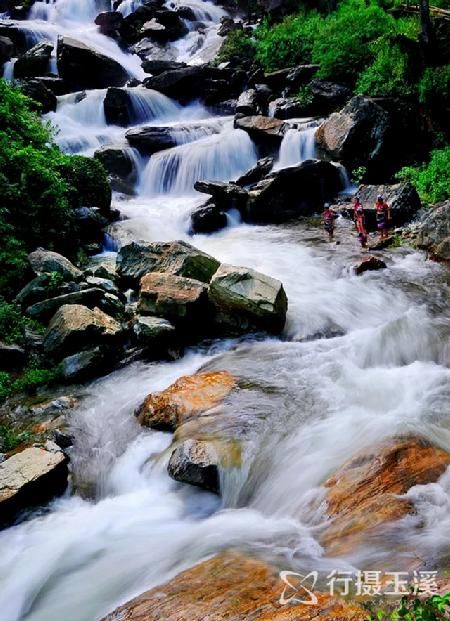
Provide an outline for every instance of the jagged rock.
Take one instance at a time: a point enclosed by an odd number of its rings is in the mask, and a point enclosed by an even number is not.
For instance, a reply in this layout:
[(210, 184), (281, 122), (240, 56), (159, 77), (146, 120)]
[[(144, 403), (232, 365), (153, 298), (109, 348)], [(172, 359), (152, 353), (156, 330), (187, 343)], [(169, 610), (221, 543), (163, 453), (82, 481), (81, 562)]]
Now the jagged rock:
[(117, 35), (123, 20), (123, 15), (118, 11), (105, 11), (99, 14), (98, 14), (95, 20), (95, 24), (99, 26), (99, 29), (101, 33), (107, 36), (115, 36)]
[(374, 271), (386, 268), (387, 267), (386, 263), (382, 260), (374, 256), (367, 256), (357, 263), (353, 267), (354, 272), (358, 275), (360, 275), (368, 271)]
[(78, 90), (96, 88), (106, 88), (110, 86), (121, 86), (125, 84), (128, 78), (127, 71), (116, 61), (100, 53), (77, 40), (65, 36), (58, 39), (57, 57), (59, 74), (67, 84), (71, 85), (73, 90)]
[(418, 246), (427, 250), (431, 253), (433, 257), (439, 260), (450, 261), (450, 201), (445, 202), (437, 205), (430, 209), (420, 223), (416, 241)]
[(61, 374), (67, 381), (82, 381), (94, 377), (107, 368), (105, 354), (99, 346), (82, 351), (66, 357), (60, 363)]
[(8, 344), (0, 341), (0, 370), (4, 371), (8, 371), (20, 369), (26, 364), (27, 356), (24, 349), (18, 345), (14, 344)]
[(114, 87), (107, 88), (107, 91), (104, 100), (104, 107), (106, 122), (110, 124), (122, 126), (127, 126), (131, 123), (132, 113), (132, 109), (129, 95), (126, 89)]
[(198, 181), (194, 184), (194, 188), (199, 192), (211, 195), (216, 206), (220, 209), (224, 209), (226, 210), (234, 208), (240, 210), (244, 208), (247, 200), (247, 192), (237, 184), (232, 182), (229, 183), (221, 182)]
[(319, 150), (333, 159), (341, 161), (346, 167), (353, 169), (359, 166), (365, 166), (369, 168), (374, 165), (382, 158), (386, 156), (385, 148), (390, 128), (389, 115), (376, 103), (360, 95), (351, 99), (347, 105), (339, 112), (333, 114), (323, 122), (316, 132), (316, 140)]
[(98, 308), (91, 310), (81, 305), (74, 304), (60, 307), (51, 320), (47, 329), (44, 339), (44, 348), (47, 353), (58, 355), (68, 355), (78, 351), (86, 346), (98, 345), (108, 345), (114, 342), (121, 335), (122, 329), (119, 323)]
[[(279, 567), (274, 567), (240, 552), (233, 551), (222, 553), (180, 573), (169, 581), (150, 590), (122, 605), (103, 619), (103, 621), (147, 621), (159, 619), (166, 621), (203, 621), (207, 619), (212, 621), (317, 621), (364, 621), (367, 617), (367, 610), (358, 605), (316, 590), (314, 594), (318, 602), (314, 605), (300, 603), (301, 596), (291, 599), (288, 606), (280, 605), (280, 597), (287, 585), (280, 579)], [(291, 596), (288, 590), (287, 599)]]
[(238, 99), (236, 109), (236, 113), (247, 115), (255, 115), (257, 112), (257, 93), (255, 89), (248, 89), (241, 94)]
[(150, 58), (142, 62), (142, 67), (145, 72), (151, 74), (155, 76), (165, 72), (180, 69), (187, 67), (186, 63), (181, 63), (177, 61), (168, 59), (154, 59)]
[(199, 233), (200, 234), (206, 234), (215, 232), (226, 227), (228, 222), (226, 213), (213, 203), (208, 202), (207, 204), (198, 208), (192, 212), (190, 219), (190, 229), (193, 234)]
[(256, 165), (237, 179), (236, 184), (242, 187), (250, 186), (251, 185), (257, 183), (262, 180), (265, 176), (269, 174), (273, 167), (274, 160), (270, 157), (266, 157), (261, 159), (257, 161)]
[(309, 160), (295, 166), (273, 172), (250, 189), (245, 213), (243, 214), (246, 219), (253, 222), (281, 222), (297, 216), (309, 216), (321, 210), (324, 202), (335, 196), (342, 188), (342, 182), (338, 168), (331, 163), (315, 160)]
[(28, 255), (28, 259), (33, 270), (37, 275), (44, 273), (56, 273), (60, 275), (66, 280), (72, 280), (76, 281), (81, 279), (83, 275), (81, 271), (76, 267), (65, 257), (55, 252), (46, 250), (42, 248), (39, 248)]
[(2, 65), (6, 62), (10, 60), (14, 55), (15, 50), (14, 49), (14, 45), (11, 39), (7, 36), (0, 36), (0, 65)]
[(200, 440), (185, 440), (178, 446), (174, 450), (169, 460), (168, 468), (168, 472), (171, 477), (177, 481), (197, 486), (215, 493), (219, 493), (219, 477), (218, 468), (219, 462), (218, 457), (214, 451), (212, 443)]
[[(150, 155), (164, 149), (175, 147), (178, 143), (176, 139), (176, 129), (169, 127), (156, 127), (148, 126), (146, 127), (142, 127), (134, 128), (126, 132), (125, 137), (131, 146), (137, 148), (140, 152), (145, 153)], [(180, 128), (180, 133), (183, 131)]]
[(120, 296), (119, 290), (115, 283), (112, 280), (104, 278), (91, 276), (87, 276), (86, 281), (91, 287), (102, 288), (105, 292), (110, 293), (116, 296)]
[(105, 294), (102, 288), (96, 288), (92, 287), (78, 291), (61, 295), (51, 298), (45, 299), (26, 308), (26, 314), (34, 319), (45, 322), (52, 317), (57, 310), (63, 305), (78, 304), (91, 308), (100, 305)]
[(172, 344), (175, 336), (175, 328), (172, 323), (160, 317), (144, 316), (137, 316), (133, 324), (133, 331), (139, 344), (147, 347), (159, 349), (164, 346), (168, 346)]
[(281, 120), (299, 117), (305, 113), (305, 105), (296, 97), (290, 97), (288, 98), (277, 98), (269, 104), (269, 108), (270, 112), (273, 117)]
[(420, 197), (414, 187), (409, 183), (401, 183), (392, 185), (363, 185), (359, 187), (358, 194), (364, 207), (366, 228), (370, 231), (376, 231), (376, 226), (375, 203), (378, 195), (382, 195), (384, 199), (391, 208), (392, 226), (399, 226), (404, 224), (412, 219), (421, 207)]
[(126, 146), (120, 144), (118, 145), (106, 145), (96, 150), (94, 154), (94, 158), (99, 160), (103, 165), (109, 176), (113, 179), (117, 177), (132, 185), (137, 180), (137, 172), (135, 162), (132, 155), (131, 149)]
[(189, 328), (193, 330), (193, 326), (205, 321), (207, 306), (207, 287), (204, 283), (190, 278), (186, 278), (167, 273), (152, 272), (142, 277), (141, 282), (138, 306), (138, 312), (144, 314), (157, 315), (168, 319), (176, 324), (190, 322)]
[(285, 123), (277, 119), (260, 115), (252, 116), (239, 117), (235, 119), (235, 127), (246, 131), (255, 143), (261, 147), (278, 147), (282, 140), (287, 127)]
[(54, 92), (49, 87), (48, 89), (46, 82), (40, 78), (38, 79), (32, 79), (22, 80), (18, 82), (18, 85), (24, 94), (40, 105), (40, 113), (45, 114), (51, 111), (56, 111), (57, 103), (57, 98)]
[(18, 79), (34, 77), (44, 75), (48, 72), (48, 66), (52, 51), (54, 46), (46, 41), (42, 41), (25, 53), (25, 54), (18, 58), (14, 66), (14, 77)]
[(138, 419), (141, 424), (151, 428), (169, 431), (174, 431), (179, 426), (191, 418), (199, 416), (222, 402), (236, 386), (236, 379), (228, 371), (215, 371), (213, 372), (203, 372), (188, 376), (183, 376), (163, 391), (149, 394), (136, 412)]
[(137, 284), (144, 275), (153, 272), (161, 272), (193, 279), (208, 283), (219, 266), (219, 261), (183, 241), (167, 242), (144, 242), (136, 241), (121, 247), (117, 256), (117, 269), (119, 277), (133, 284)]
[(148, 60), (151, 61), (176, 61), (176, 55), (171, 46), (159, 44), (145, 37), (131, 47), (130, 51), (138, 55), (144, 62)]
[(90, 276), (107, 279), (115, 281), (117, 277), (116, 264), (116, 256), (101, 256), (92, 258), (85, 270), (85, 275)]
[(62, 493), (67, 485), (68, 470), (67, 465), (67, 459), (60, 450), (46, 450), (42, 448), (30, 447), (8, 458), (0, 464), (0, 519), (3, 524), (10, 522), (20, 511), (38, 503), (42, 503), (54, 496)]
[(308, 87), (312, 97), (312, 107), (315, 115), (321, 115), (328, 114), (338, 109), (346, 103), (352, 96), (352, 91), (344, 86), (327, 81), (314, 79), (309, 83)]
[(281, 332), (285, 324), (288, 302), (282, 283), (275, 279), (248, 268), (221, 265), (212, 278), (208, 295), (210, 302), (214, 309), (214, 323), (221, 331), (233, 333), (240, 333), (257, 330), (264, 330), (275, 333)]
[(321, 536), (320, 540), (330, 556), (341, 556), (369, 541), (374, 542), (375, 536), (384, 537), (386, 525), (414, 511), (414, 507), (410, 500), (401, 497), (413, 486), (426, 484), (437, 481), (450, 463), (450, 455), (441, 449), (433, 446), (419, 438), (412, 437), (390, 439), (379, 445), (368, 447), (354, 456), (324, 483), (327, 490), (325, 500), (327, 513), (331, 519)]
[(18, 304), (25, 306), (27, 306), (39, 301), (43, 300), (48, 293), (49, 278), (48, 274), (40, 274), (27, 284), (21, 290), (17, 295), (14, 301)]

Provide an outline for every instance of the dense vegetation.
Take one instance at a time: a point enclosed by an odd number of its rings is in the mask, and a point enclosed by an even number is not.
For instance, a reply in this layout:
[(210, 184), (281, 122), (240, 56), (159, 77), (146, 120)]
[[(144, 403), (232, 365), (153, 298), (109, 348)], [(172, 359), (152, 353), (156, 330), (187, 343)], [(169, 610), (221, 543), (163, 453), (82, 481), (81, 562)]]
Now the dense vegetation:
[(0, 80), (0, 217), (0, 233), (2, 240), (0, 251), (0, 295), (10, 297), (22, 284), (27, 274), (27, 253), (39, 246), (62, 251), (73, 258), (79, 248), (75, 215), (75, 208), (87, 205), (94, 205), (104, 209), (109, 208), (110, 192), (105, 172), (98, 161), (78, 156), (68, 156), (63, 154), (54, 143), (51, 127), (43, 124), (33, 111), (31, 102), (17, 89)]
[(58, 376), (58, 369), (50, 368), (41, 354), (28, 350), (26, 332), (42, 332), (43, 326), (25, 317), (18, 306), (10, 302), (30, 275), (27, 254), (39, 246), (59, 251), (75, 259), (82, 245), (79, 237), (75, 210), (83, 206), (96, 206), (105, 211), (110, 206), (110, 189), (104, 169), (98, 161), (78, 156), (69, 156), (62, 153), (54, 143), (52, 129), (43, 123), (34, 111), (37, 106), (17, 89), (0, 79), (0, 233), (2, 242), (0, 246), (0, 342), (25, 346), (28, 352), (27, 361), (20, 373), (0, 371), (0, 401), (17, 392), (26, 391), (31, 392), (40, 386), (54, 381)]
[(406, 167), (401, 170), (398, 176), (400, 180), (406, 180), (412, 182), (415, 186), (422, 200), (426, 204), (435, 204), (446, 200), (450, 198), (450, 147), (449, 147), (432, 152), (430, 161), (416, 168), (412, 167)]

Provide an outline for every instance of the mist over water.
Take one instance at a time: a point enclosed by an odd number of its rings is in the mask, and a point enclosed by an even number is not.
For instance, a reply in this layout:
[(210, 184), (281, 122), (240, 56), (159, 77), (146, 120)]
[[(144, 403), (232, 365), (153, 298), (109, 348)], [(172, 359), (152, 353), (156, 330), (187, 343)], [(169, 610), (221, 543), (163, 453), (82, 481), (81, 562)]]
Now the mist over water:
[[(113, 227), (119, 243), (132, 239), (163, 240), (184, 239), (224, 262), (251, 267), (282, 280), (289, 299), (288, 320), (282, 338), (247, 338), (209, 343), (190, 349), (182, 359), (169, 363), (135, 363), (92, 383), (70, 421), (75, 441), (70, 460), (77, 493), (55, 500), (41, 515), (0, 533), (0, 621), (93, 621), (136, 594), (162, 582), (201, 559), (232, 546), (258, 554), (285, 567), (325, 570), (356, 567), (373, 569), (381, 561), (395, 572), (397, 554), (389, 541), (342, 558), (327, 558), (317, 539), (325, 518), (321, 504), (324, 480), (357, 451), (401, 432), (417, 433), (450, 451), (450, 432), (447, 414), (450, 380), (450, 322), (447, 316), (448, 285), (442, 267), (426, 262), (423, 255), (399, 249), (386, 254), (389, 269), (356, 277), (350, 267), (362, 255), (348, 223), (337, 221), (338, 246), (326, 243), (322, 231), (305, 223), (282, 226), (249, 226), (230, 216), (231, 227), (210, 236), (188, 236), (190, 212), (207, 198), (194, 191), (195, 180), (233, 180), (257, 163), (256, 148), (245, 132), (233, 129), (232, 119), (214, 116), (196, 101), (186, 107), (153, 90), (128, 88), (134, 116), (132, 126), (152, 125), (171, 128), (179, 145), (149, 157), (136, 156), (139, 178), (134, 199), (114, 198), (124, 218)], [(148, 393), (164, 389), (181, 376), (201, 369), (228, 370), (253, 390), (239, 389), (223, 407), (223, 415), (248, 423), (249, 431), (242, 466), (222, 472), (223, 498), (172, 481), (166, 472), (171, 434), (141, 429), (132, 413)], [(57, 112), (46, 116), (59, 128), (57, 141), (65, 151), (90, 153), (103, 144), (123, 144), (126, 149), (125, 128), (105, 124), (103, 89), (59, 97)], [(418, 514), (402, 521), (397, 532), (398, 542), (427, 558), (450, 553), (450, 478), (447, 472), (436, 484), (412, 488), (407, 496), (417, 502)], [(91, 25), (96, 12), (93, 0), (58, 0), (49, 4), (36, 2), (26, 28), (54, 40), (57, 33), (85, 33), (86, 41), (139, 73), (139, 59), (127, 55)], [(186, 3), (207, 26), (205, 36), (194, 30), (174, 46), (180, 59), (195, 63), (217, 45), (217, 25), (225, 11), (201, 0)], [(314, 128), (288, 130), (278, 155), (277, 167), (289, 166), (314, 156)], [(125, 16), (137, 6), (137, 0), (124, 0), (118, 8)]]

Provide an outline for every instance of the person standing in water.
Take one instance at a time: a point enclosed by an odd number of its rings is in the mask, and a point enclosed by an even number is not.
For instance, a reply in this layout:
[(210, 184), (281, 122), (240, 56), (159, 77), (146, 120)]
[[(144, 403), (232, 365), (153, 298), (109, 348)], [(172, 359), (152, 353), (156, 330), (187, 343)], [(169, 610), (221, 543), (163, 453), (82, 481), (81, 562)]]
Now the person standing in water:
[(328, 234), (330, 243), (334, 238), (335, 220), (337, 216), (336, 212), (331, 208), (329, 203), (324, 203), (323, 221), (325, 230)]
[(354, 218), (356, 229), (358, 233), (358, 238), (360, 242), (362, 248), (367, 248), (367, 243), (368, 235), (365, 226), (365, 221), (364, 210), (361, 202), (360, 201), (359, 197), (355, 197), (354, 202)]
[(377, 228), (380, 234), (380, 241), (387, 239), (389, 230), (389, 223), (391, 216), (390, 208), (384, 200), (383, 195), (378, 195), (375, 205), (376, 216)]

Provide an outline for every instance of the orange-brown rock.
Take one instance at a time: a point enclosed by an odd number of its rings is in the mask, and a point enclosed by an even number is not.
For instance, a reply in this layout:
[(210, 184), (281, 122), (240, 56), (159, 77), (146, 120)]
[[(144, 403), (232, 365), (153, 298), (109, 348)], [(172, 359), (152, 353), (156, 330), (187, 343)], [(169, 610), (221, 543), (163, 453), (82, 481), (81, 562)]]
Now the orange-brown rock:
[(286, 621), (363, 621), (368, 615), (360, 607), (323, 593), (317, 593), (317, 605), (304, 605), (300, 604), (280, 605), (280, 599), (284, 586), (279, 577), (277, 570), (263, 562), (236, 552), (228, 552), (201, 563), (183, 572), (168, 582), (141, 595), (127, 603), (108, 615), (103, 621)]
[(217, 405), (227, 397), (236, 385), (236, 380), (228, 371), (216, 371), (214, 372), (206, 372), (182, 377), (162, 392), (152, 393), (147, 397), (136, 413), (141, 424), (157, 429), (168, 430), (174, 430), (188, 419), (199, 415)]
[(406, 493), (411, 487), (436, 481), (450, 463), (450, 455), (441, 449), (433, 446), (419, 438), (408, 437), (404, 438), (394, 438), (372, 448), (363, 450), (342, 466), (337, 473), (326, 481), (325, 485), (328, 489), (326, 497), (328, 515), (333, 519), (322, 534), (321, 541), (329, 554), (343, 554), (380, 533), (386, 525), (414, 511), (414, 506), (405, 499), (397, 497)]

